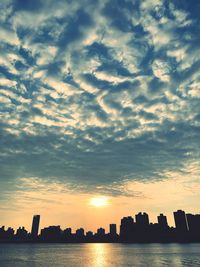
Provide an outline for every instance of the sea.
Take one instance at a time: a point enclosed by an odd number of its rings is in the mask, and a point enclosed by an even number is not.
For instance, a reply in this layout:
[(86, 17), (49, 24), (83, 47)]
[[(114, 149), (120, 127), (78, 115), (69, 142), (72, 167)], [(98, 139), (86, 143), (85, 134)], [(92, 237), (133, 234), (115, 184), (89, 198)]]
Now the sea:
[(110, 267), (114, 266), (119, 267), (127, 267), (131, 266), (138, 267), (158, 267), (162, 266), (177, 267), (189, 267), (191, 266), (196, 267), (200, 266), (200, 244), (118, 244), (93, 243), (91, 244), (0, 244), (0, 267), (65, 267), (63, 266), (72, 267)]

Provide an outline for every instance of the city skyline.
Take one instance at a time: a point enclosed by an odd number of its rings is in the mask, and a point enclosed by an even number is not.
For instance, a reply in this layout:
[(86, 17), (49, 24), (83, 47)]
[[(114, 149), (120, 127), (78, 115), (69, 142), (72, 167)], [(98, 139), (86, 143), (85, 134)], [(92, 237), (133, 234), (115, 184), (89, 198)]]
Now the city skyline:
[(86, 229), (96, 229), (99, 223), (105, 229), (110, 217), (116, 222), (131, 211), (135, 212), (145, 209), (155, 222), (157, 214), (165, 210), (169, 223), (173, 225), (172, 209), (177, 210), (182, 207), (192, 213), (199, 213), (200, 179), (200, 144), (199, 140), (200, 126), (200, 75), (199, 71), (200, 59), (199, 33), (200, 29), (200, 0), (95, 0), (75, 0), (2, 0), (0, 4), (0, 199), (1, 224), (30, 227), (29, 219), (33, 213), (42, 215), (42, 226), (50, 223), (63, 225), (67, 222), (77, 228), (82, 225)]
[(140, 212), (133, 217), (132, 216), (128, 216), (121, 218), (121, 222), (119, 226), (114, 223), (109, 223), (109, 232), (100, 226), (94, 233), (92, 230), (87, 231), (82, 227), (73, 230), (69, 225), (67, 228), (63, 229), (58, 225), (47, 226), (40, 229), (40, 215), (33, 215), (31, 231), (29, 233), (24, 226), (19, 227), (16, 231), (10, 227), (6, 228), (5, 226), (0, 227), (0, 242), (49, 242), (86, 243), (106, 242), (113, 243), (119, 242), (142, 243), (150, 243), (159, 242), (163, 243), (174, 242), (200, 242), (200, 214), (196, 214), (186, 213), (182, 210), (178, 210), (173, 213), (175, 223), (175, 227), (171, 227), (168, 223), (167, 218), (163, 213), (157, 216), (157, 223), (151, 223), (149, 216), (146, 212)]
[[(194, 216), (198, 216), (199, 223), (200, 225), (200, 214), (194, 214), (190, 212), (186, 212), (180, 209), (177, 210), (170, 214), (173, 216), (173, 223), (171, 224), (169, 223), (168, 218), (164, 213), (160, 213), (160, 214), (156, 216), (156, 220), (152, 221), (147, 212), (141, 212), (141, 211), (134, 215), (130, 215), (124, 216), (121, 220), (125, 218), (129, 218), (133, 219), (133, 223), (141, 223), (140, 218), (144, 217), (145, 224), (149, 225), (152, 224), (158, 224), (172, 228), (177, 228), (177, 225), (179, 225), (179, 220), (177, 220), (177, 213), (179, 219), (181, 217), (180, 221), (185, 221), (182, 225), (182, 231), (186, 231), (189, 230), (189, 224), (188, 220), (190, 220), (190, 215)], [(30, 233), (32, 236), (36, 236), (40, 234), (41, 230), (50, 227), (44, 224), (42, 229), (41, 224), (41, 215), (37, 214), (38, 215), (33, 215), (32, 224), (26, 229), (28, 233)], [(120, 234), (120, 224), (115, 222), (114, 222), (110, 224), (107, 223), (108, 227), (107, 228), (103, 228), (107, 233), (110, 228), (110, 225), (115, 225), (116, 229), (116, 233)], [(83, 225), (75, 230), (72, 225), (68, 225), (67, 228), (68, 228), (72, 229), (72, 233), (79, 229), (83, 227)], [(0, 227), (10, 228), (12, 226), (8, 226), (2, 225), (0, 224)], [(62, 228), (66, 228), (66, 223), (63, 227), (59, 224), (57, 224), (58, 226)], [(97, 229), (102, 228), (102, 225), (99, 225)], [(26, 228), (24, 226), (20, 225), (18, 229), (22, 227)], [(86, 229), (86, 231), (90, 231), (93, 229)]]

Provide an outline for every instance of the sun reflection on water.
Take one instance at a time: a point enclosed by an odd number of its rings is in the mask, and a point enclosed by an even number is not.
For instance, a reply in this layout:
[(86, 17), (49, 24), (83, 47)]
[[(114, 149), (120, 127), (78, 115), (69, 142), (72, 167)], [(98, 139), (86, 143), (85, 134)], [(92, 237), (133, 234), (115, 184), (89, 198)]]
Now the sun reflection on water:
[(108, 266), (108, 256), (110, 252), (109, 245), (110, 244), (99, 243), (95, 243), (97, 244), (90, 244), (90, 251), (92, 258), (91, 266), (96, 267), (104, 267)]

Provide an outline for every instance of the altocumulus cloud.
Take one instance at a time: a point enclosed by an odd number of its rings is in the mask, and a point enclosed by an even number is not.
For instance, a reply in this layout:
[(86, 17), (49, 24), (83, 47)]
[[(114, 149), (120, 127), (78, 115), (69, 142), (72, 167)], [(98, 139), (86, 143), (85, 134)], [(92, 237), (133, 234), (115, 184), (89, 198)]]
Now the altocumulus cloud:
[[(26, 177), (36, 177), (45, 181), (56, 181), (67, 184), (71, 182), (77, 190), (111, 188), (108, 193), (115, 194), (117, 186), (126, 181), (153, 181), (166, 178), (164, 174), (170, 172), (184, 171), (189, 164), (194, 164), (199, 161), (200, 107), (200, 76), (199, 72), (200, 62), (200, 20), (198, 12), (200, 5), (199, 1), (131, 0), (74, 1), (68, 0), (52, 1), (27, 0), (3, 0), (0, 4), (0, 104), (0, 128), (1, 140), (0, 161), (2, 190), (6, 191), (4, 182), (8, 180), (8, 185)], [(123, 194), (123, 190), (116, 194)]]

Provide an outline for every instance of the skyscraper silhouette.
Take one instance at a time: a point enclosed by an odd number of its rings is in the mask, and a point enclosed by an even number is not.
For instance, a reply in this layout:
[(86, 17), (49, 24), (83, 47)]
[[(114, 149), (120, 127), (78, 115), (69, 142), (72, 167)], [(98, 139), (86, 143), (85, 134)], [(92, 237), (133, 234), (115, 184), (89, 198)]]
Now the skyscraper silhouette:
[(197, 233), (199, 232), (200, 234), (200, 215), (186, 214), (186, 216), (188, 224), (188, 229), (190, 232)]
[(37, 237), (38, 235), (39, 226), (40, 220), (40, 215), (34, 215), (33, 218), (32, 224), (32, 228), (31, 233), (32, 237)]
[(180, 210), (177, 211), (172, 214), (174, 214), (174, 218), (177, 231), (181, 232), (185, 232), (188, 231), (188, 227), (186, 215), (184, 211)]
[(123, 217), (121, 220), (120, 231), (120, 235), (122, 239), (127, 240), (128, 240), (128, 241), (132, 239), (134, 232), (134, 221), (132, 217), (130, 216), (126, 217)]
[(135, 217), (136, 217), (136, 223), (138, 227), (143, 228), (147, 228), (149, 225), (149, 219), (148, 214), (144, 212), (144, 213), (139, 212)]
[(109, 230), (110, 235), (114, 236), (117, 235), (116, 224), (110, 224), (110, 232)]
[(161, 229), (163, 230), (167, 228), (168, 228), (167, 217), (162, 214), (161, 214), (156, 218), (158, 219), (158, 223)]

